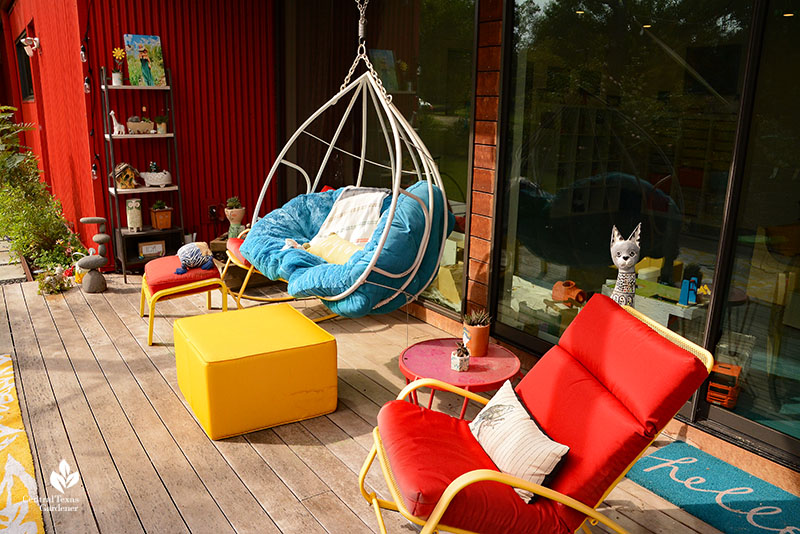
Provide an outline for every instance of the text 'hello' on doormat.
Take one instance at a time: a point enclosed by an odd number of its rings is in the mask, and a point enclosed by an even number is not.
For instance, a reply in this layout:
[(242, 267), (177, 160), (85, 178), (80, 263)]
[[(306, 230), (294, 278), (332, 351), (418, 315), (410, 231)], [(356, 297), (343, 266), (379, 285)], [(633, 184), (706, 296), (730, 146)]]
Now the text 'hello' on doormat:
[(727, 534), (747, 533), (762, 534), (773, 532), (784, 534), (800, 534), (800, 498), (787, 492), (681, 441), (676, 441), (639, 460), (627, 475), (630, 479)]

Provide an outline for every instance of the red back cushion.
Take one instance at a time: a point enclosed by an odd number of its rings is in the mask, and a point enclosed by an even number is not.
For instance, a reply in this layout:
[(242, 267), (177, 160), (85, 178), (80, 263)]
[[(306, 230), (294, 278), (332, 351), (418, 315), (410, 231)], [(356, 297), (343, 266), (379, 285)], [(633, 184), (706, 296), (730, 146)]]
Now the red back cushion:
[(629, 410), (644, 427), (648, 436), (653, 438), (676, 413), (708, 376), (705, 366), (694, 355), (671, 342), (624, 310), (607, 296), (595, 295), (565, 331), (558, 344), (577, 360)]
[[(690, 353), (676, 346), (628, 313), (607, 297), (595, 295), (566, 330), (559, 344), (546, 353), (517, 386), (517, 393), (545, 432), (554, 440), (571, 447), (551, 484), (552, 488), (573, 497), (590, 506), (596, 505), (609, 487), (637, 457), (708, 375), (705, 367)], [(562, 514), (571, 528), (577, 528), (584, 516), (564, 506)]]

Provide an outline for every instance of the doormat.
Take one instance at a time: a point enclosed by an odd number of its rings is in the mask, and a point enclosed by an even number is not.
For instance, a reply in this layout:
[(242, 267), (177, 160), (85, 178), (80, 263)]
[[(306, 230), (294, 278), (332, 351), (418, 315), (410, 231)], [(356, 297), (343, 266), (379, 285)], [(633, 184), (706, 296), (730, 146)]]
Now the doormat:
[(11, 357), (7, 355), (0, 355), (0, 470), (0, 530), (13, 533), (44, 533), (44, 529), (33, 465), (28, 439), (23, 424), (15, 384)]
[(785, 533), (800, 533), (800, 498), (787, 492), (681, 441), (676, 441), (642, 458), (635, 464), (627, 475), (630, 479), (727, 534), (747, 533), (764, 534), (768, 532)]

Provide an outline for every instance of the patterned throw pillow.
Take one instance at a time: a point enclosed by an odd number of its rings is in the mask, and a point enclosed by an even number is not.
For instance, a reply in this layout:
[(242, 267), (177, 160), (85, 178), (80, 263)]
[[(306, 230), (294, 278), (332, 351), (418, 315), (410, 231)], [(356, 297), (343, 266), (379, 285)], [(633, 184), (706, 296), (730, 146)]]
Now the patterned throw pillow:
[[(510, 382), (506, 381), (490, 401), (470, 424), (470, 428), (473, 434), (500, 471), (540, 485), (557, 466), (569, 448), (550, 439), (541, 429), (518, 399)], [(532, 501), (533, 495), (530, 491), (515, 488), (520, 497), (527, 502)]]

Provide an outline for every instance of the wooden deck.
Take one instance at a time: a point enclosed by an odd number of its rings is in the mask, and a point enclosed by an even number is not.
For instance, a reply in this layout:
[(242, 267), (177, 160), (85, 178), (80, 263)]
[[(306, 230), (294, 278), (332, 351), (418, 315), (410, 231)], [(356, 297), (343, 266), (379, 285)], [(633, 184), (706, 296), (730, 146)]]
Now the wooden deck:
[[(147, 321), (138, 317), (139, 279), (134, 277), (124, 286), (120, 276), (111, 275), (107, 292), (89, 296), (74, 288), (64, 295), (42, 297), (33, 283), (0, 286), (0, 353), (12, 353), (23, 417), (31, 445), (40, 496), (59, 497), (47, 480), (63, 458), (80, 473), (81, 484), (66, 491), (77, 500), (74, 510), (44, 512), (47, 533), (217, 532), (300, 533), (369, 533), (378, 530), (374, 514), (359, 493), (356, 476), (371, 444), (371, 433), (380, 405), (394, 398), (405, 382), (397, 367), (397, 356), (406, 345), (446, 334), (400, 312), (372, 318), (331, 320), (322, 326), (337, 337), (339, 356), (339, 408), (331, 415), (219, 441), (210, 441), (194, 418), (178, 388), (172, 342), (172, 322), (182, 316), (206, 313), (204, 294), (158, 303), (154, 347), (146, 345)], [(606, 512), (633, 533), (719, 532), (711, 527), (626, 479), (608, 498)], [(385, 514), (390, 533), (416, 532), (400, 515)], [(442, 394), (435, 396), (439, 409), (456, 414), (461, 402), (453, 396)], [(324, 312), (320, 304), (310, 301), (296, 304), (310, 316)], [(386, 492), (376, 465), (367, 480), (382, 493)], [(214, 297), (215, 308), (221, 303), (218, 291)]]

